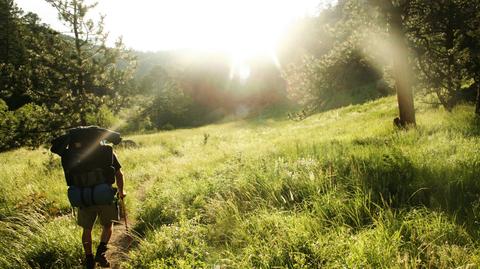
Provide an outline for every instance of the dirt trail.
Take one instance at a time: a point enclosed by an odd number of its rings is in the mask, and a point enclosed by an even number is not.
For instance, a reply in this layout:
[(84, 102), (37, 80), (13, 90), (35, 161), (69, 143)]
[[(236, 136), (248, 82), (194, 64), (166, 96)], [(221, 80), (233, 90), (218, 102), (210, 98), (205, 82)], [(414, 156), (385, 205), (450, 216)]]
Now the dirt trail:
[[(107, 253), (107, 257), (111, 264), (111, 268), (116, 269), (120, 269), (123, 262), (127, 261), (128, 257), (128, 253), (133, 242), (133, 237), (126, 232), (124, 220), (119, 223), (114, 225), (112, 235), (109, 246), (109, 250)], [(133, 223), (128, 223), (130, 228)]]
[[(109, 245), (109, 249), (107, 253), (107, 259), (110, 261), (112, 269), (120, 269), (123, 262), (127, 261), (129, 252), (135, 245), (138, 241), (139, 238), (134, 236), (130, 231), (126, 231), (125, 220), (122, 218), (119, 223), (115, 223)], [(135, 198), (141, 203), (145, 198), (145, 190), (153, 183), (153, 179), (151, 179), (140, 185), (141, 187), (135, 191)], [(128, 226), (129, 230), (131, 230), (135, 225), (135, 219), (133, 219), (131, 214), (127, 211)]]

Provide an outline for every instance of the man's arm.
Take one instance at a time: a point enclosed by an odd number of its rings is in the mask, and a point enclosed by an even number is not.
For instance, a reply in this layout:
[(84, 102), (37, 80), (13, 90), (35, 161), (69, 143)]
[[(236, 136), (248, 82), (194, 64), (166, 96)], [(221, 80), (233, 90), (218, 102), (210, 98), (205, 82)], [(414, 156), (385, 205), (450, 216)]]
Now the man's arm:
[(122, 169), (118, 169), (115, 174), (116, 182), (118, 189), (119, 197), (122, 198), (126, 196), (126, 193), (124, 191), (124, 179), (123, 174), (121, 170)]

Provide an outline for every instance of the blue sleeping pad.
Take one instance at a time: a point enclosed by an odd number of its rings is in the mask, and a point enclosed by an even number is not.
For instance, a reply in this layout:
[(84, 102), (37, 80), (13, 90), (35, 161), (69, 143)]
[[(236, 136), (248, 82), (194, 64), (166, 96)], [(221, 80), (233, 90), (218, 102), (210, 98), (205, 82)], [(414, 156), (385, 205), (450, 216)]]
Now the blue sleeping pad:
[(68, 190), (68, 198), (70, 202), (73, 207), (86, 207), (94, 205), (105, 205), (112, 204), (115, 198), (116, 190), (110, 185), (105, 183), (90, 187), (86, 187), (70, 186)]

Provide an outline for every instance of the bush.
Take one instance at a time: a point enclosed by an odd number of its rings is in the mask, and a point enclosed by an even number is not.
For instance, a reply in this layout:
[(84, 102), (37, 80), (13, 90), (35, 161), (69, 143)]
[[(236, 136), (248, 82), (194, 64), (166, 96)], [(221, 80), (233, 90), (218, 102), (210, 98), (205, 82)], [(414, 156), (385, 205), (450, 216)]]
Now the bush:
[(52, 134), (49, 130), (50, 122), (48, 122), (49, 112), (44, 107), (29, 103), (14, 111), (9, 111), (5, 103), (0, 98), (0, 151), (8, 150), (22, 146), (37, 147), (50, 139)]

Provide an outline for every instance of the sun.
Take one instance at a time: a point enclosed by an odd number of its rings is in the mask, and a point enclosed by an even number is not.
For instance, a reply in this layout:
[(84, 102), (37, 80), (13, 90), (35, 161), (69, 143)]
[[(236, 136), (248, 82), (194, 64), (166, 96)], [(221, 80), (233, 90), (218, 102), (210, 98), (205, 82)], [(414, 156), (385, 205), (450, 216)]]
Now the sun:
[(276, 49), (282, 35), (292, 21), (306, 12), (307, 8), (306, 2), (312, 5), (313, 1), (300, 1), (287, 1), (269, 0), (257, 1), (246, 0), (242, 1), (219, 1), (215, 3), (215, 8), (210, 8), (205, 10), (203, 24), (200, 31), (205, 38), (200, 38), (197, 40), (192, 40), (190, 44), (203, 48), (223, 51), (229, 54), (232, 60), (232, 74), (237, 75), (240, 79), (245, 80), (250, 75), (250, 68), (248, 62), (256, 57), (270, 57), (273, 63), (280, 68), (280, 64), (276, 55)]
[[(107, 13), (107, 20), (111, 19), (108, 24), (119, 28), (116, 32), (123, 33), (126, 44), (136, 48), (142, 48), (153, 51), (158, 50), (168, 50), (191, 49), (198, 50), (219, 51), (230, 55), (233, 73), (241, 78), (248, 77), (249, 69), (247, 62), (253, 58), (269, 56), (278, 67), (280, 63), (276, 58), (275, 53), (278, 42), (290, 23), (301, 16), (315, 12), (321, 0), (174, 0), (157, 1), (145, 0), (137, 0), (135, 5), (125, 5), (125, 0), (115, 0), (116, 8)], [(100, 2), (100, 6), (113, 3), (113, 0), (105, 0)], [(128, 13), (131, 20), (125, 20), (125, 16), (118, 16), (118, 14)]]

